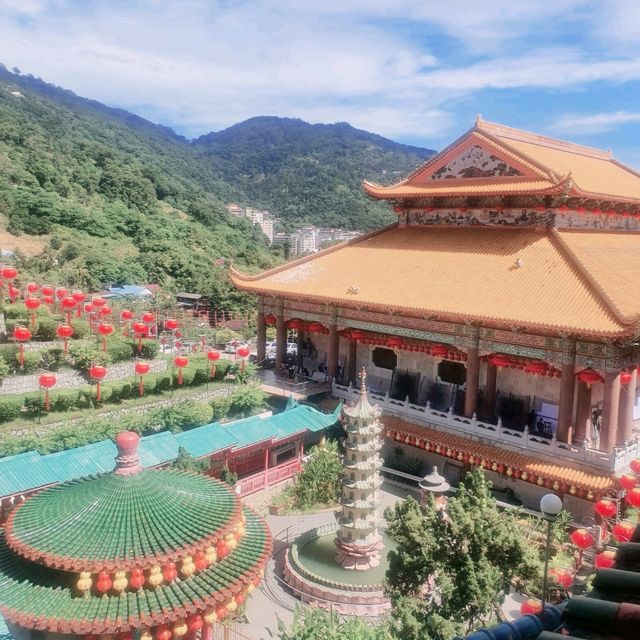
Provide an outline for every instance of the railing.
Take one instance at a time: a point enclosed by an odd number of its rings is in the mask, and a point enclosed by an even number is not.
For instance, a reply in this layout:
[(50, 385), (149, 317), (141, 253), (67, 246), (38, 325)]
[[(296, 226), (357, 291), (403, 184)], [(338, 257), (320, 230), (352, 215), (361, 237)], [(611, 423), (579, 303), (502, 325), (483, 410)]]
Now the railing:
[[(503, 447), (515, 450), (525, 450), (531, 453), (544, 453), (561, 461), (572, 460), (597, 468), (618, 473), (624, 471), (632, 459), (640, 456), (640, 442), (636, 439), (622, 447), (615, 448), (611, 454), (583, 446), (579, 447), (558, 441), (555, 437), (546, 438), (530, 434), (526, 426), (521, 431), (504, 427), (500, 418), (496, 425), (479, 420), (474, 416), (469, 418), (455, 414), (451, 408), (447, 411), (434, 410), (428, 401), (424, 406), (411, 403), (408, 398), (404, 401), (391, 398), (387, 395), (383, 395), (369, 392), (369, 396), (372, 402), (378, 405), (384, 412), (395, 415), (414, 423), (421, 424), (443, 432), (457, 432), (462, 435), (484, 441), (489, 444), (499, 443)], [(332, 390), (333, 396), (347, 400), (357, 400), (359, 389), (334, 383)]]
[(297, 474), (301, 469), (301, 461), (298, 458), (268, 469), (238, 480), (235, 486), (235, 491), (238, 496), (244, 497), (291, 477)]

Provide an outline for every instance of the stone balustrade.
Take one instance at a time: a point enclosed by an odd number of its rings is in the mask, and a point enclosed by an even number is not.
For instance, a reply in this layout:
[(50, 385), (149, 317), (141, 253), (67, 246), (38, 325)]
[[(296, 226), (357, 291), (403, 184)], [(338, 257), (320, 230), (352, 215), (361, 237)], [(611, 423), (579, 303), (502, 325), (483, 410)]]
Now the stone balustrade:
[[(451, 408), (447, 411), (442, 411), (431, 408), (429, 402), (423, 406), (411, 403), (408, 398), (403, 401), (391, 398), (387, 395), (369, 393), (370, 400), (379, 406), (383, 412), (394, 415), (414, 424), (421, 424), (443, 432), (454, 432), (486, 444), (521, 452), (525, 451), (534, 456), (542, 454), (562, 462), (568, 459), (585, 464), (599, 470), (611, 471), (618, 474), (624, 472), (632, 459), (640, 456), (640, 442), (636, 439), (620, 448), (615, 448), (611, 454), (584, 446), (575, 446), (559, 441), (555, 438), (547, 438), (530, 434), (526, 426), (522, 430), (510, 429), (503, 426), (500, 418), (497, 424), (481, 421), (475, 416), (469, 418), (455, 414)], [(359, 389), (334, 383), (332, 392), (335, 397), (350, 401), (357, 401)]]

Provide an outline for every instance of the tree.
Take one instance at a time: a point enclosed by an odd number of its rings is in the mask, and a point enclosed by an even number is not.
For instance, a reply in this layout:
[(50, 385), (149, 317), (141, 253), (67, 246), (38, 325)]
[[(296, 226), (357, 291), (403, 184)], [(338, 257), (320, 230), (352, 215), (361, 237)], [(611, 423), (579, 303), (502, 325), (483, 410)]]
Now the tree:
[(538, 551), (528, 543), (516, 523), (514, 513), (500, 511), (490, 493), (490, 484), (479, 469), (467, 474), (456, 495), (447, 502), (446, 514), (438, 510), (431, 499), (423, 510), (411, 497), (388, 513), (389, 533), (399, 546), (389, 553), (389, 567), (386, 577), (386, 589), (400, 613), (394, 618), (397, 630), (403, 638), (417, 637), (411, 630), (419, 629), (421, 639), (439, 640), (450, 637), (451, 623), (466, 631), (486, 621), (493, 614), (499, 615), (499, 608), (514, 579), (531, 580), (540, 578), (541, 563)]
[(208, 460), (198, 460), (193, 457), (185, 447), (179, 446), (178, 455), (175, 461), (172, 463), (170, 468), (185, 471), (189, 471), (195, 473), (206, 473), (209, 469), (210, 466)]
[(296, 506), (300, 508), (307, 508), (317, 504), (332, 504), (336, 502), (339, 494), (343, 469), (337, 442), (333, 441), (327, 441), (311, 449), (310, 457), (297, 477), (292, 492), (296, 502)]
[(236, 483), (238, 479), (238, 474), (230, 470), (227, 464), (225, 463), (221, 470), (220, 475), (220, 480), (228, 484), (233, 487)]

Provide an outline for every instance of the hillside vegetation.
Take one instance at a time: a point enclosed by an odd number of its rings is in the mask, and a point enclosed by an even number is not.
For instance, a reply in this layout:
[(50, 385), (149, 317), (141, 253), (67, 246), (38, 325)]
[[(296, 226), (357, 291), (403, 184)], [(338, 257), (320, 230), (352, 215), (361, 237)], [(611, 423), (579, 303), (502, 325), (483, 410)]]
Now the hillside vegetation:
[(362, 177), (395, 181), (431, 152), (398, 144), (345, 125), (310, 125), (299, 120), (256, 118), (192, 142), (130, 113), (88, 100), (31, 76), (16, 75), (0, 65), (0, 239), (3, 248), (23, 247), (16, 258), (25, 276), (90, 289), (117, 283), (157, 283), (171, 290), (191, 290), (209, 294), (218, 308), (230, 310), (246, 305), (247, 298), (230, 288), (226, 270), (212, 265), (219, 258), (231, 260), (244, 270), (255, 271), (273, 266), (283, 259), (282, 250), (270, 248), (263, 234), (247, 220), (230, 216), (223, 205), (230, 201), (269, 209), (291, 229), (306, 223), (368, 229), (389, 221), (389, 206), (367, 200), (359, 188)]
[(404, 177), (431, 155), (433, 151), (396, 143), (374, 134), (354, 128), (346, 123), (312, 125), (297, 119), (270, 117), (256, 117), (217, 133), (208, 134), (195, 141), (196, 149), (215, 167), (218, 176), (241, 190), (250, 201), (259, 203), (279, 216), (287, 230), (294, 230), (306, 224), (368, 230), (385, 225), (395, 219), (388, 204), (371, 200), (360, 190), (363, 179), (389, 184)]

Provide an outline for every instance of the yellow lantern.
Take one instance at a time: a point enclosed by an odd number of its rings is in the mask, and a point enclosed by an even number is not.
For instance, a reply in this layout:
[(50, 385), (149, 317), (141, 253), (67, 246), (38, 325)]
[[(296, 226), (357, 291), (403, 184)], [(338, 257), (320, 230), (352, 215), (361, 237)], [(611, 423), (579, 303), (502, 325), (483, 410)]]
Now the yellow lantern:
[(141, 630), (140, 635), (140, 640), (153, 640), (153, 637), (151, 631), (147, 628)]
[(184, 619), (179, 619), (175, 624), (173, 628), (173, 633), (175, 637), (181, 637), (185, 635), (188, 631), (188, 626)]
[(217, 558), (216, 546), (210, 546), (206, 549), (205, 554), (205, 556), (207, 561), (210, 565), (216, 562)]
[(147, 581), (151, 586), (155, 587), (159, 585), (163, 582), (163, 577), (161, 569), (157, 564), (150, 569), (150, 572)]
[(236, 601), (232, 598), (227, 604), (226, 607), (229, 612), (233, 612), (237, 609), (237, 605)]
[(495, 462), (494, 462), (491, 467), (492, 471), (497, 471), (498, 467), (497, 463)]
[(186, 577), (190, 577), (194, 573), (196, 569), (195, 565), (191, 556), (187, 556), (182, 560), (181, 569), (181, 573)]
[(214, 623), (217, 619), (216, 613), (215, 609), (211, 608), (212, 609), (207, 609), (203, 614), (203, 619), (205, 623), (210, 624)]
[(114, 577), (113, 584), (112, 582), (112, 587), (117, 593), (121, 592), (127, 587), (128, 583), (127, 577), (125, 571), (116, 571)]
[(511, 477), (513, 474), (513, 469), (510, 467), (508, 467), (506, 472), (507, 476)]
[(251, 594), (255, 589), (255, 587), (252, 582), (246, 587), (245, 591), (247, 595)]
[(525, 471), (523, 471), (521, 475), (521, 479), (525, 481), (526, 481), (528, 477), (528, 473)]
[(576, 490), (575, 486), (571, 486), (569, 492), (571, 495), (575, 495), (576, 494)]
[(91, 589), (92, 583), (91, 573), (86, 571), (80, 572), (80, 577), (76, 584), (77, 589), (81, 592), (86, 592)]
[(543, 478), (539, 476), (537, 480), (537, 484), (540, 486), (542, 486), (544, 484), (544, 480)]

